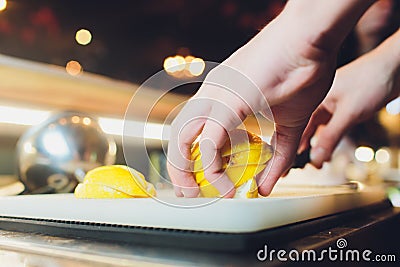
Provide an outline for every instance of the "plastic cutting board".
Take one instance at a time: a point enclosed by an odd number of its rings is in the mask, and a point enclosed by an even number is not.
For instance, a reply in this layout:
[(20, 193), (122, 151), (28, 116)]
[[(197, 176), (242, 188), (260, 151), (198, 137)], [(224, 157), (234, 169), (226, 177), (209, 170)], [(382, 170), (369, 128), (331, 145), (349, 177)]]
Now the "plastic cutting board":
[(378, 187), (366, 187), (356, 190), (341, 188), (283, 188), (274, 191), (271, 197), (254, 199), (211, 199), (199, 198), (193, 199), (175, 198), (170, 191), (160, 192), (159, 199), (77, 199), (71, 194), (18, 196), (0, 197), (0, 216), (10, 218), (66, 221), (140, 227), (150, 227), (158, 229), (172, 229), (226, 233), (247, 233), (259, 231), (349, 210), (379, 202), (385, 199), (385, 193), (383, 189)]

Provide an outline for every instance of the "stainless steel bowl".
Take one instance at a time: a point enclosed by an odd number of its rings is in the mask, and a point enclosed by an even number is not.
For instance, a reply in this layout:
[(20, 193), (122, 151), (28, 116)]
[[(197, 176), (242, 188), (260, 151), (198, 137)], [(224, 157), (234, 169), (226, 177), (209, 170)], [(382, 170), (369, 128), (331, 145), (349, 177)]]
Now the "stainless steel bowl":
[(102, 131), (97, 121), (93, 118), (84, 114), (76, 112), (64, 112), (53, 115), (41, 124), (30, 128), (26, 133), (22, 135), (17, 144), (17, 165), (19, 178), (24, 184), (28, 193), (61, 193), (73, 191), (78, 182), (82, 180), (87, 171), (102, 165), (109, 165), (115, 163), (116, 149), (116, 145), (114, 141)]

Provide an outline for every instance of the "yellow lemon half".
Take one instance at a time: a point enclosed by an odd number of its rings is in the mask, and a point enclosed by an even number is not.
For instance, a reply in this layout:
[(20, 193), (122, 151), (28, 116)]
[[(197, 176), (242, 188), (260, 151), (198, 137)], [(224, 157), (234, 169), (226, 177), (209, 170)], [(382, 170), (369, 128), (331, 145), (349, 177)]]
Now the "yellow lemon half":
[(146, 181), (144, 176), (139, 172), (127, 166), (119, 165), (112, 165), (108, 166), (104, 166), (96, 168), (88, 172), (85, 177), (83, 183), (78, 184), (75, 190), (74, 195), (78, 198), (142, 198), (155, 196), (156, 192), (154, 186), (150, 183)]
[[(267, 163), (272, 157), (272, 148), (258, 136), (248, 131), (240, 129), (235, 129), (229, 133), (229, 139), (225, 144), (221, 150), (221, 155), (223, 160), (223, 164), (222, 168), (234, 184), (236, 188), (245, 187), (249, 190), (245, 194), (243, 190), (237, 190), (240, 194), (237, 193), (235, 197), (244, 197), (249, 198), (258, 197), (257, 185), (255, 181), (254, 176), (261, 172), (265, 168)], [(200, 187), (200, 192), (203, 197), (216, 197), (220, 195), (218, 190), (213, 185), (209, 183), (205, 177), (201, 159), (201, 155), (198, 142), (193, 144), (191, 152), (191, 158), (194, 162), (194, 173), (196, 180)]]

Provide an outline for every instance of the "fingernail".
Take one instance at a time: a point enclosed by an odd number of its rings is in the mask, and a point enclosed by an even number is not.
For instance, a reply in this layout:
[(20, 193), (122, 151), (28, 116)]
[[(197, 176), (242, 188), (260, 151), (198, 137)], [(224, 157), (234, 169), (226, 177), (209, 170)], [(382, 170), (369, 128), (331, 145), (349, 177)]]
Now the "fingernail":
[(326, 160), (327, 156), (327, 152), (324, 148), (320, 147), (316, 147), (318, 148), (313, 148), (310, 153), (310, 159), (312, 163), (321, 164)]

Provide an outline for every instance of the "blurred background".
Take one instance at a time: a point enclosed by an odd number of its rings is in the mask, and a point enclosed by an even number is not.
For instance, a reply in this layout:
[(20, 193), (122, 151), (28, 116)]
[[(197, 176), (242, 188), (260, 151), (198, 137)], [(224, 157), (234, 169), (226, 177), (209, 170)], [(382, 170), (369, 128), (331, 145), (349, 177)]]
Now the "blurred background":
[[(204, 67), (194, 68), (192, 62), (203, 64), (207, 61), (221, 62), (250, 39), (282, 10), (286, 1), (282, 0), (254, 1), (225, 0), (219, 1), (150, 0), (142, 1), (112, 1), (0, 0), (0, 66), (0, 79), (3, 83), (0, 94), (0, 130), (0, 175), (15, 175), (15, 146), (20, 136), (30, 127), (45, 119), (48, 113), (32, 113), (32, 111), (45, 112), (64, 110), (82, 111), (99, 118), (102, 129), (117, 141), (117, 163), (124, 163), (121, 145), (121, 121), (130, 97), (138, 86), (148, 78), (164, 68), (173, 79), (189, 81), (204, 74)], [(397, 99), (384, 108), (372, 119), (355, 127), (348, 135), (355, 148), (362, 148), (358, 159), (364, 162), (373, 162), (398, 169), (400, 154), (391, 148), (400, 146), (400, 101)], [(360, 55), (372, 49), (400, 26), (399, 0), (380, 0), (368, 11), (343, 44), (338, 59), (338, 66), (345, 64)], [(154, 119), (155, 124), (162, 121), (163, 115), (195, 92), (199, 84), (177, 88), (171, 97), (166, 99), (161, 114)], [(149, 146), (151, 157), (158, 165), (157, 169), (163, 169), (165, 161), (158, 143)], [(138, 169), (148, 175), (152, 172), (146, 160), (138, 157)], [(11, 119), (13, 112), (18, 113), (25, 121)], [(183, 70), (175, 67), (182, 63), (186, 64)], [(383, 156), (375, 158), (377, 151)]]
[[(186, 1), (182, 0), (134, 1), (123, 0), (115, 1), (63, 1), (41, 0), (36, 1), (22, 0), (8, 0), (6, 9), (1, 12), (0, 21), (0, 45), (1, 53), (37, 61), (64, 66), (71, 60), (79, 62), (83, 70), (137, 83), (141, 83), (154, 73), (160, 70), (166, 57), (176, 55), (201, 57), (206, 60), (220, 62), (247, 41), (280, 12), (285, 2), (280, 0), (266, 1)], [(75, 38), (79, 29), (88, 30), (80, 38), (88, 38), (89, 43), (80, 45)]]
[[(108, 128), (118, 143), (116, 163), (124, 163), (120, 136), (121, 120), (128, 101), (137, 86), (157, 72), (171, 65), (180, 63), (184, 60), (211, 61), (220, 62), (251, 38), (260, 29), (278, 14), (286, 1), (251, 1), (246, 3), (242, 1), (185, 1), (181, 0), (159, 1), (61, 1), (41, 0), (37, 1), (19, 0), (0, 1), (0, 54), (63, 67), (65, 72), (73, 78), (82, 78), (87, 73), (94, 73), (113, 79), (130, 83), (129, 86), (109, 84), (109, 88), (115, 87), (114, 101), (110, 100), (110, 106), (116, 107), (105, 110), (101, 107), (104, 102), (97, 104), (93, 92), (98, 92), (100, 99), (110, 97), (102, 97), (99, 89), (88, 90), (86, 86), (80, 86), (90, 92), (96, 107), (89, 108), (83, 103), (78, 106), (74, 103), (59, 101), (63, 94), (72, 94), (80, 90), (71, 85), (70, 89), (60, 90), (59, 94), (54, 93), (59, 86), (55, 83), (47, 84), (44, 77), (36, 83), (22, 85), (26, 90), (20, 93), (35, 92), (45, 98), (54, 98), (53, 103), (59, 102), (59, 106), (27, 97), (21, 100), (18, 91), (10, 92), (2, 101), (9, 106), (21, 108), (30, 107), (53, 111), (61, 109), (83, 110), (98, 117), (103, 116), (114, 119)], [(16, 131), (12, 129), (2, 133), (0, 140), (0, 174), (15, 174), (15, 145), (21, 134), (38, 120), (26, 123), (28, 126)], [(173, 78), (188, 80), (202, 74), (203, 69), (187, 72), (169, 72)], [(158, 156), (160, 149), (159, 145), (149, 145), (150, 155), (161, 169), (166, 161)], [(135, 167), (146, 174), (151, 173), (147, 160), (138, 156)], [(197, 89), (198, 85), (178, 87), (175, 92), (189, 96)], [(46, 92), (41, 90), (45, 87), (50, 87)], [(66, 84), (70, 80), (57, 82)], [(180, 102), (172, 101), (172, 105)], [(22, 128), (18, 124), (14, 128)], [(187, 99), (183, 97), (177, 99)]]

